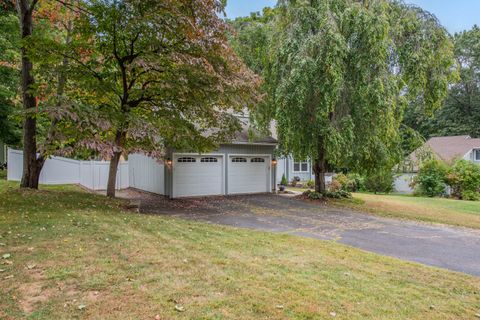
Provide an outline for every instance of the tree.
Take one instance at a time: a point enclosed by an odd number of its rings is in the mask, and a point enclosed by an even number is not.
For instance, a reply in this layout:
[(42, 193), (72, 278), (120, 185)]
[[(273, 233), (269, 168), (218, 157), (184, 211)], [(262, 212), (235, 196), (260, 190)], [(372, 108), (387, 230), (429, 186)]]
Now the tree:
[[(167, 147), (204, 152), (212, 149), (220, 142), (226, 141), (239, 127), (238, 121), (232, 116), (231, 111), (240, 111), (254, 102), (258, 80), (237, 58), (227, 43), (225, 23), (217, 16), (223, 8), (222, 2), (215, 0), (188, 0), (176, 1), (136, 0), (110, 1), (95, 0), (84, 3), (81, 21), (75, 26), (73, 36), (75, 43), (69, 52), (57, 51), (55, 47), (50, 48), (50, 54), (63, 55), (71, 61), (72, 75), (84, 92), (74, 98), (82, 105), (78, 130), (90, 135), (78, 145), (96, 150), (110, 160), (107, 196), (115, 196), (116, 173), (121, 156), (135, 151), (161, 158)], [(90, 115), (84, 121), (82, 115)]]
[(16, 16), (14, 5), (8, 2), (1, 7), (0, 16), (0, 141), (10, 145), (17, 145), (20, 140), (20, 129), (12, 119), (15, 109), (15, 105), (14, 101), (17, 94), (17, 90), (19, 83), (19, 55), (20, 37), (18, 36), (19, 22)]
[(268, 108), (259, 111), (261, 122), (265, 123), (270, 119), (276, 119), (281, 153), (291, 154), (298, 159), (312, 158), (317, 192), (325, 193), (325, 173), (331, 166), (346, 167), (354, 171), (374, 172), (384, 167), (392, 167), (401, 156), (400, 127), (405, 107), (409, 101), (417, 100), (425, 113), (438, 109), (446, 95), (448, 84), (454, 77), (452, 44), (447, 32), (433, 16), (419, 8), (405, 5), (401, 2), (382, 0), (375, 1), (333, 0), (301, 1), (280, 1), (278, 17), (274, 21), (274, 30), (270, 37), (269, 68), (264, 73), (268, 96)]
[(405, 121), (407, 125), (417, 130), (427, 138), (433, 136), (470, 135), (474, 137), (480, 137), (480, 103), (480, 27), (474, 26), (471, 30), (458, 33), (454, 35), (455, 51), (455, 57), (460, 70), (460, 81), (450, 87), (448, 96), (442, 108), (435, 112), (434, 117), (426, 117), (417, 112), (415, 106), (408, 110)]

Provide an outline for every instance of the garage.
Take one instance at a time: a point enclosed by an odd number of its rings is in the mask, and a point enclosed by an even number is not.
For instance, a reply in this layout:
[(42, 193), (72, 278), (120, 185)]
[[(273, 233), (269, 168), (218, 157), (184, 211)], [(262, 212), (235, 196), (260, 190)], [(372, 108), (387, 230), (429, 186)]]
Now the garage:
[(268, 155), (253, 156), (239, 155), (230, 155), (228, 161), (228, 194), (238, 194), (259, 193), (270, 192), (271, 188), (270, 176), (270, 156)]
[(188, 197), (203, 196), (220, 195), (224, 194), (224, 184), (223, 155), (175, 155), (172, 163), (173, 175), (173, 197)]

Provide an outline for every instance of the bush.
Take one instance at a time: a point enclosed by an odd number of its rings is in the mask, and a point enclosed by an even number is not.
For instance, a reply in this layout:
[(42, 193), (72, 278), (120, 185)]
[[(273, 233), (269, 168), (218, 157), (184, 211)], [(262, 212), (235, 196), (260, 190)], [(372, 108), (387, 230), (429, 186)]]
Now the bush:
[(368, 175), (364, 178), (364, 186), (366, 191), (377, 193), (389, 193), (393, 191), (394, 187), (393, 188), (394, 182), (394, 176), (392, 171), (387, 169), (381, 169), (376, 172), (372, 173)]
[(307, 188), (315, 188), (315, 184), (314, 180), (311, 180), (311, 179), (307, 181), (304, 186)]
[(349, 175), (342, 174), (338, 174), (336, 175), (335, 175), (332, 181), (334, 183), (334, 187), (338, 190), (342, 190), (350, 192), (356, 192), (362, 189), (363, 189), (363, 180), (361, 176), (357, 174), (347, 174)]
[(330, 198), (338, 199), (347, 198), (352, 198), (352, 196), (350, 192), (343, 190), (339, 190), (337, 191), (327, 191), (324, 195), (325, 197)]
[(414, 187), (416, 194), (432, 197), (445, 195), (446, 187), (446, 178), (447, 168), (445, 164), (435, 159), (430, 159), (432, 160), (425, 161), (421, 166), (417, 176), (414, 178), (412, 186)]
[(455, 162), (455, 163), (452, 167), (448, 172), (446, 179), (447, 183), (451, 186), (452, 190), (452, 194), (457, 197), (464, 200), (480, 200), (480, 166), (471, 162), (464, 160), (460, 160)]
[(289, 185), (288, 184), (288, 182), (286, 178), (285, 174), (283, 174), (281, 180), (280, 185), (285, 186)]
[(308, 190), (304, 192), (303, 195), (308, 197), (309, 199), (314, 200), (319, 200), (323, 198), (323, 195), (321, 193), (314, 191), (313, 191)]

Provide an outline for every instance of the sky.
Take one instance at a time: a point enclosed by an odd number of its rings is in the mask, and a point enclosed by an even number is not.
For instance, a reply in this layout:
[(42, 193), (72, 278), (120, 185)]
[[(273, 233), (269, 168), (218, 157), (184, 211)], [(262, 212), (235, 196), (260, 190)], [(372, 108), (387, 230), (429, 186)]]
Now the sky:
[[(439, 20), (446, 28), (452, 34), (463, 30), (472, 28), (476, 24), (480, 26), (480, 0), (405, 0), (406, 3), (415, 4), (423, 8), (436, 15)], [(277, 0), (227, 0), (227, 17), (232, 19), (236, 17), (249, 15), (250, 12), (257, 11), (261, 11), (263, 7), (276, 5)]]

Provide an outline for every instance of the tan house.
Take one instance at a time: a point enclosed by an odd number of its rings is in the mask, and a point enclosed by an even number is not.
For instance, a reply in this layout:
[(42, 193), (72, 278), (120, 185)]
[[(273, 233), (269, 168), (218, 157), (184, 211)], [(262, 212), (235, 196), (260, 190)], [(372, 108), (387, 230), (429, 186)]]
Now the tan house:
[(395, 188), (396, 192), (409, 193), (413, 191), (409, 186), (411, 181), (418, 171), (421, 162), (429, 157), (434, 157), (451, 165), (456, 160), (463, 159), (480, 164), (480, 138), (472, 138), (466, 134), (461, 136), (435, 137), (430, 139), (422, 146), (410, 154), (400, 169), (403, 173), (396, 178), (395, 183)]

